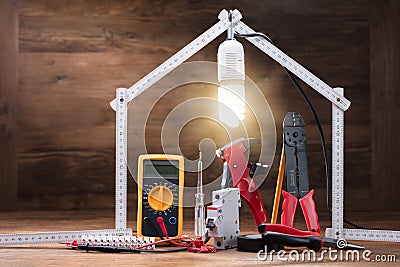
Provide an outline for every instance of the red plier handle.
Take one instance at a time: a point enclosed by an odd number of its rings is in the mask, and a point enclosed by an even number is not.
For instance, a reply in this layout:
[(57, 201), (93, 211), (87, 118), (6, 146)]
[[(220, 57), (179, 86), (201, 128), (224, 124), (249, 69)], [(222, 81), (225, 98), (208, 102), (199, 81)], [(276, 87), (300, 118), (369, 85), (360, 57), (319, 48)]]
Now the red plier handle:
[[(318, 214), (316, 210), (316, 206), (313, 198), (314, 190), (311, 190), (303, 197), (299, 200), (307, 226), (308, 231), (320, 233), (320, 226), (318, 220)], [(282, 194), (284, 198), (283, 204), (282, 205), (281, 224), (286, 226), (293, 227), (293, 223), (297, 205), (298, 199), (294, 196), (283, 190), (282, 189)]]
[(233, 186), (240, 189), (240, 193), (243, 199), (250, 209), (252, 213), (255, 220), (257, 226), (268, 221), (267, 215), (254, 179), (250, 177), (250, 169), (248, 166), (248, 162), (245, 156), (246, 149), (243, 142), (237, 142), (223, 150), (223, 157), (226, 161), (228, 165), (232, 178)]
[(250, 177), (249, 173), (250, 169), (247, 167), (244, 174), (238, 182), (233, 181), (235, 188), (239, 188), (241, 196), (252, 213), (257, 226), (262, 223), (267, 222), (268, 220), (265, 209), (262, 202), (260, 194), (253, 179)]

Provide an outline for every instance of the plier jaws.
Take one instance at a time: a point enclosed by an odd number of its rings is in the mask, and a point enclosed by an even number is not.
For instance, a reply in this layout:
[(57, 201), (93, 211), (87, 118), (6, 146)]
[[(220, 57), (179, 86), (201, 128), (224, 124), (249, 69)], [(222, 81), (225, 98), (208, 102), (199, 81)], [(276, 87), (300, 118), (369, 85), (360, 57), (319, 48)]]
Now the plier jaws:
[(285, 116), (284, 123), (284, 141), (286, 161), (285, 169), (287, 181), (287, 189), (289, 193), (296, 197), (304, 197), (309, 192), (308, 171), (307, 160), (306, 141), (305, 124), (301, 115), (296, 112), (290, 112)]
[(226, 149), (230, 148), (234, 145), (238, 143), (242, 143), (241, 144), (247, 152), (251, 147), (255, 145), (260, 144), (260, 140), (256, 138), (247, 138), (242, 137), (238, 138), (216, 150), (216, 155), (220, 158), (224, 159), (224, 153)]

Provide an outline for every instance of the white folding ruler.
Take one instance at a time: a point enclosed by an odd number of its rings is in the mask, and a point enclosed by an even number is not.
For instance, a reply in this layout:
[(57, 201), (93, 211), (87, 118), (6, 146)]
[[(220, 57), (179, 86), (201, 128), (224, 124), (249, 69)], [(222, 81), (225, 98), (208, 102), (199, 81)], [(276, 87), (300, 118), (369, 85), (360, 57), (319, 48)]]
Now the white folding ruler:
[[(228, 11), (222, 10), (218, 17), (221, 20), (195, 39), (143, 78), (133, 85), (127, 91), (127, 103), (143, 92), (167, 74), (185, 61), (227, 30), (228, 26)], [(280, 64), (286, 68), (334, 104), (346, 111), (350, 107), (351, 102), (337, 93), (329, 86), (304, 67), (291, 58), (271, 43), (259, 37), (255, 37), (246, 39), (258, 48)], [(237, 9), (232, 12), (232, 21), (234, 25), (234, 30), (241, 34), (255, 33), (255, 31), (241, 21), (242, 15)], [(116, 110), (117, 104), (117, 97), (109, 103), (113, 109)]]
[(117, 101), (116, 106), (116, 149), (115, 190), (115, 229), (126, 229), (127, 221), (127, 165), (125, 156), (127, 155), (127, 136), (126, 132), (127, 120), (127, 109), (126, 88), (118, 88), (116, 92), (116, 97)]
[[(377, 241), (396, 242), (400, 242), (400, 231), (378, 230), (356, 229), (345, 229), (343, 224), (344, 210), (344, 112), (332, 104), (332, 228), (327, 228), (325, 235), (332, 238), (343, 238), (351, 240)], [(335, 88), (336, 92), (343, 96), (344, 92), (343, 88)]]
[(61, 243), (70, 242), (74, 240), (78, 241), (83, 241), (85, 237), (90, 236), (95, 236), (99, 239), (108, 240), (118, 240), (122, 237), (128, 237), (132, 236), (132, 229), (115, 230), (117, 229), (105, 229), (103, 230), (87, 230), (79, 231), (57, 232), (28, 233), (24, 234), (0, 234), (0, 245), (16, 245), (29, 244), (52, 243)]

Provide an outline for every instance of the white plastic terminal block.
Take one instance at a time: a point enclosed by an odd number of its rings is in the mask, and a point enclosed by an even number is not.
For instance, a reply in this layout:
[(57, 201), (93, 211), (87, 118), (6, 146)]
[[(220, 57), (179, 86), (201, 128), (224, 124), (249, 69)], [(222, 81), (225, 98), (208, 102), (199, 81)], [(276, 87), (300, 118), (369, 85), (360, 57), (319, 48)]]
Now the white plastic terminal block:
[(237, 238), (240, 234), (239, 219), (239, 208), (241, 207), (240, 192), (239, 188), (228, 188), (224, 189), (213, 191), (212, 196), (212, 205), (207, 207), (207, 215), (206, 226), (208, 229), (208, 235), (214, 238), (214, 246), (218, 249), (223, 249), (236, 247), (237, 243)]

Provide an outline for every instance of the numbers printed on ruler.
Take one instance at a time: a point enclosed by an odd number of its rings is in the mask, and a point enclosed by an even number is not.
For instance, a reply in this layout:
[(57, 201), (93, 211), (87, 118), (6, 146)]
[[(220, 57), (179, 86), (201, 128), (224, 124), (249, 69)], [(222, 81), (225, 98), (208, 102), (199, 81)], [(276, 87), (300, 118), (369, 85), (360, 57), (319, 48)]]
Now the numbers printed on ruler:
[[(332, 188), (335, 192), (332, 192), (332, 222), (333, 234), (335, 238), (339, 238), (343, 237), (343, 225), (344, 203), (344, 143), (344, 111), (334, 105), (332, 105), (332, 175)], [(344, 95), (344, 88), (333, 88), (340, 96)]]
[(97, 236), (103, 239), (117, 239), (121, 237), (127, 238), (132, 236), (132, 230), (130, 229), (114, 230), (116, 229), (107, 229), (105, 230), (90, 230), (82, 231), (60, 232), (46, 232), (40, 233), (18, 234), (0, 234), (0, 245), (14, 245), (29, 244), (52, 243), (61, 243), (70, 242), (74, 240), (82, 241), (84, 236)]
[(343, 229), (344, 233), (344, 237), (347, 239), (359, 240), (372, 241), (396, 242), (400, 242), (400, 231), (378, 230), (353, 229)]

